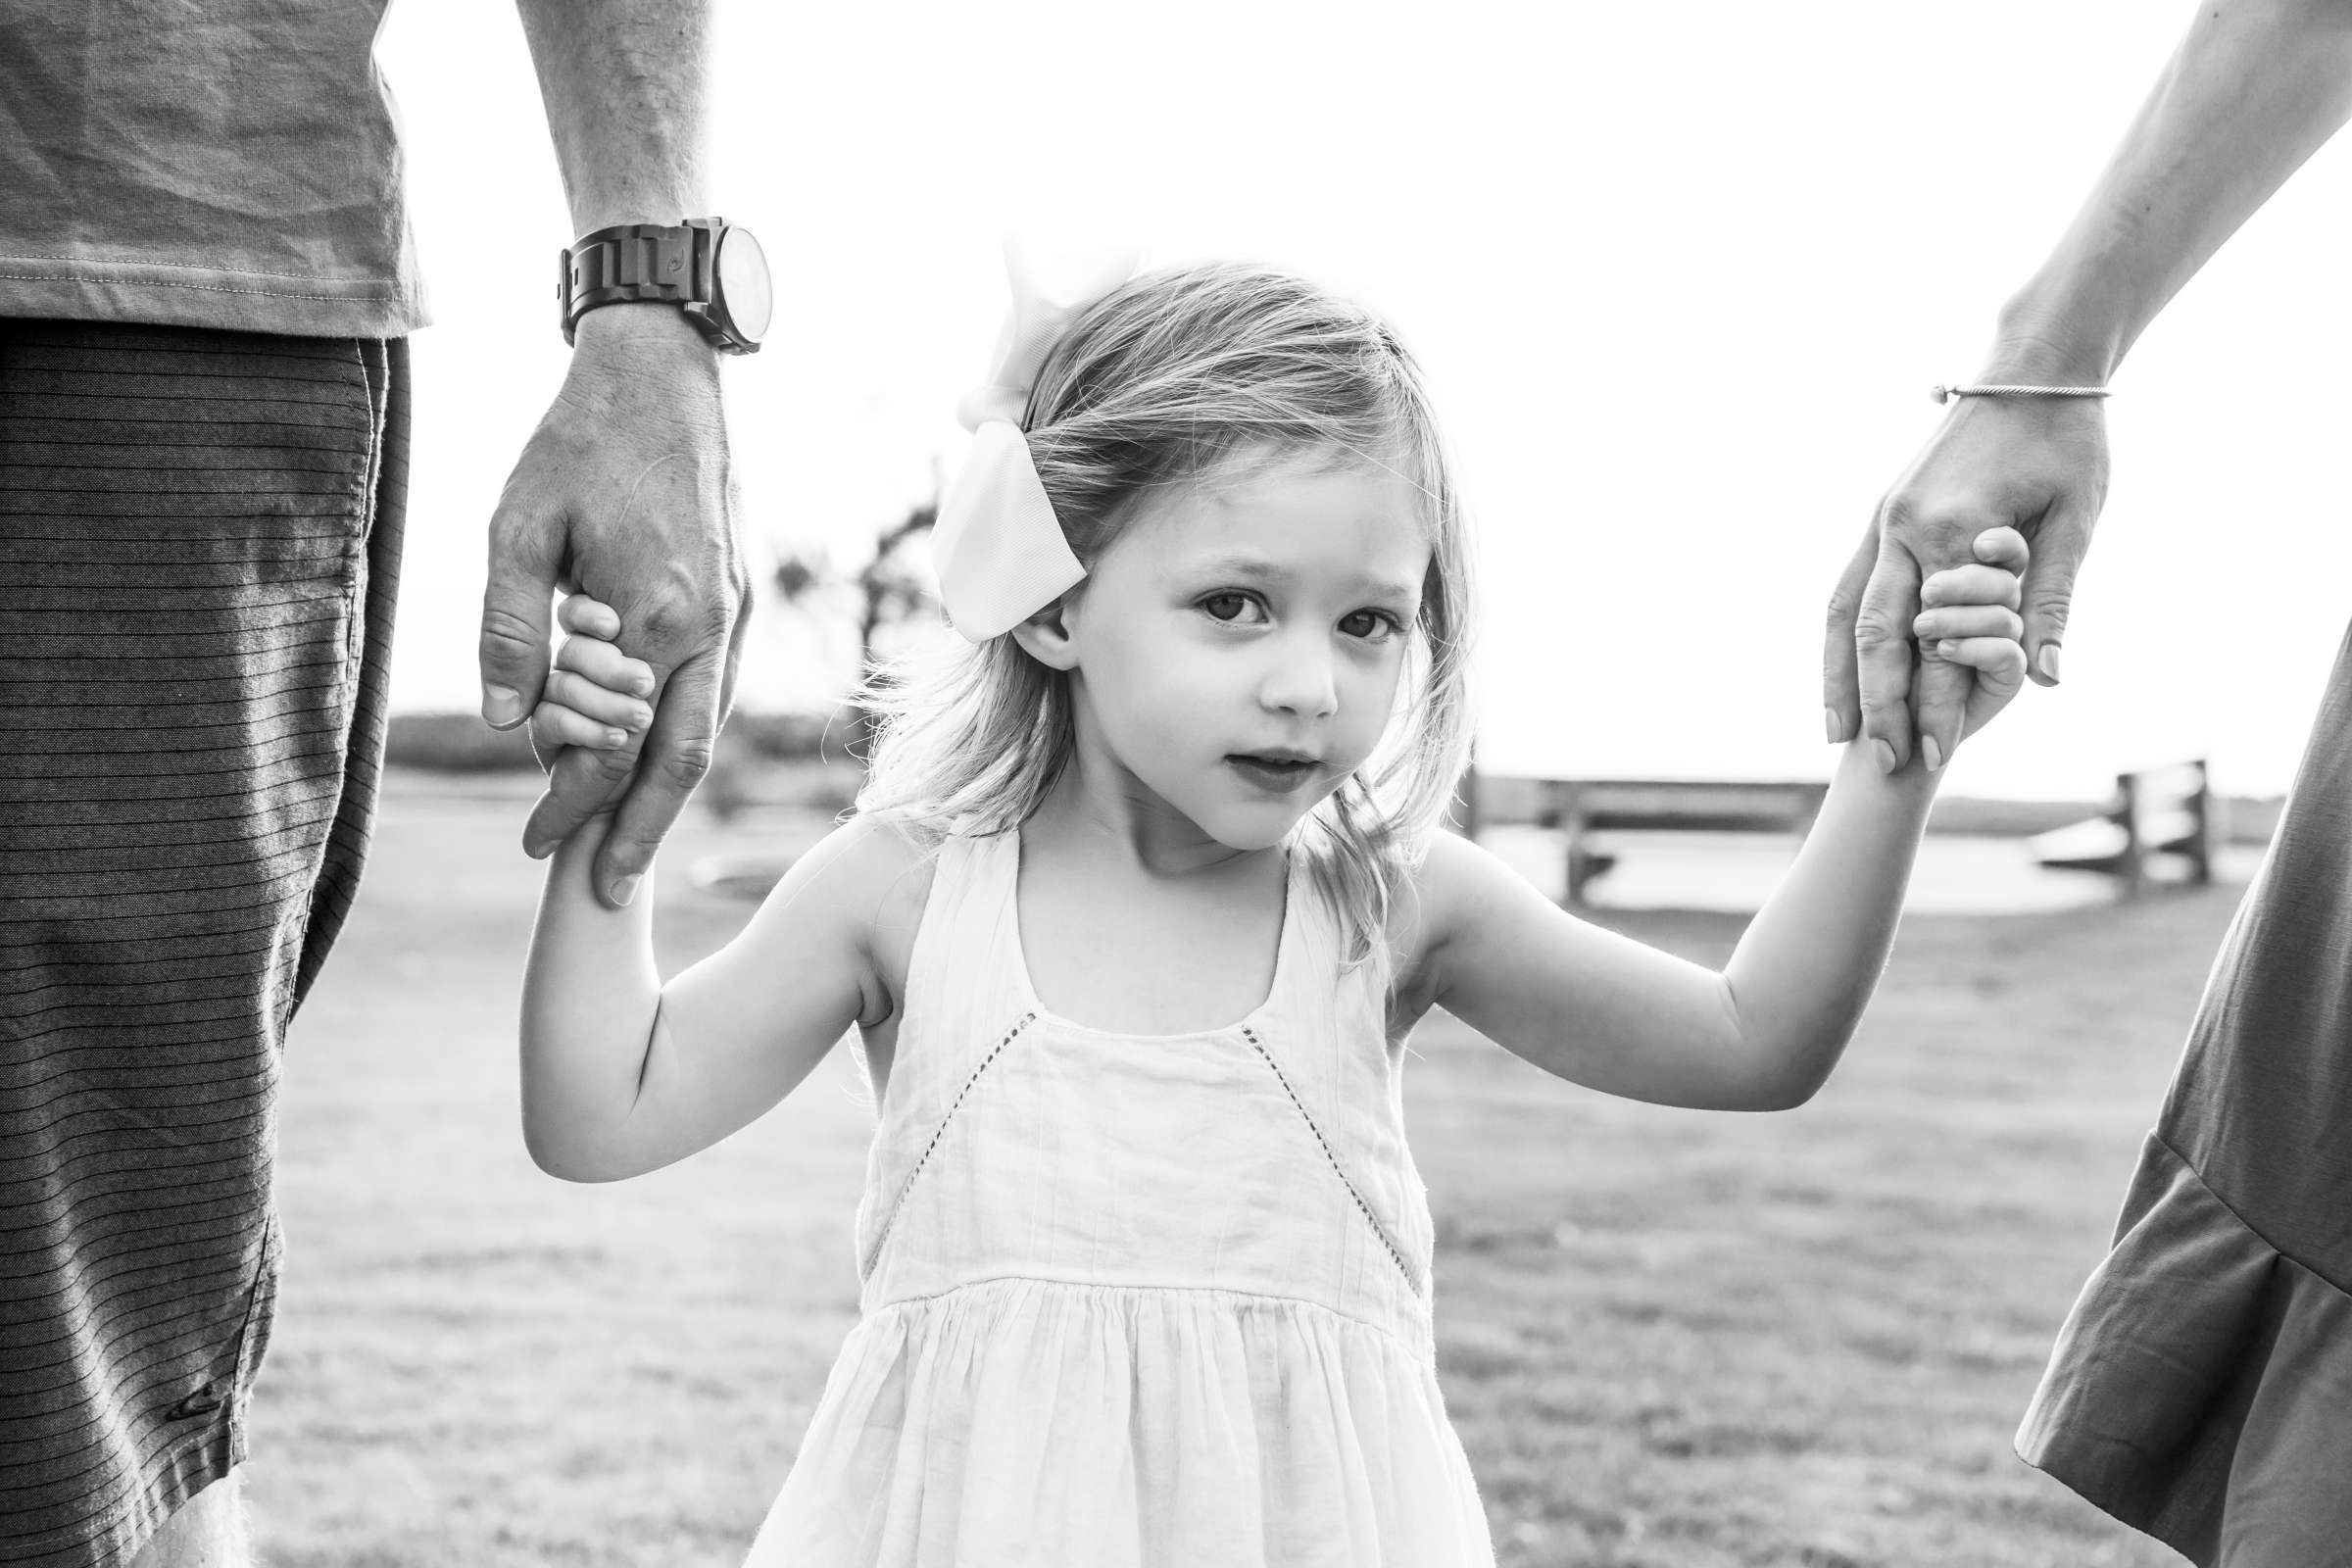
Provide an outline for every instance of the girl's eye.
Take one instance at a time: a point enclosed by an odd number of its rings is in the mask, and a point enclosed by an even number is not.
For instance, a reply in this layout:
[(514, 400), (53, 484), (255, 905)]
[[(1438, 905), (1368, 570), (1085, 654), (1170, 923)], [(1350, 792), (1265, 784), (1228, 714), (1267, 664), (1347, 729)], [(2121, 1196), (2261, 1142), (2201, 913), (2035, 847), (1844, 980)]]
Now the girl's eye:
[(1351, 612), (1343, 618), (1339, 625), (1345, 634), (1373, 642), (1382, 642), (1401, 630), (1395, 617), (1383, 612), (1365, 610)]
[(1236, 591), (1222, 591), (1205, 596), (1198, 605), (1213, 618), (1227, 623), (1239, 623), (1261, 617), (1250, 617), (1247, 612), (1256, 607), (1252, 596)]

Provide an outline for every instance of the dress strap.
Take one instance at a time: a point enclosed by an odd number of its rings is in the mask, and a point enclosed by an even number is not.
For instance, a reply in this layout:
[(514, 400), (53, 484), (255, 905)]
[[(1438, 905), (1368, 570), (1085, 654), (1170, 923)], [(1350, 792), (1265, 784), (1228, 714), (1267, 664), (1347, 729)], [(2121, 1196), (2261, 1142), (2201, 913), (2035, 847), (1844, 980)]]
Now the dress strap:
[(893, 1065), (894, 1080), (904, 1070), (930, 1084), (959, 1079), (1023, 1011), (1013, 942), (1014, 834), (956, 835), (944, 839), (909, 961), (906, 1004)]
[(1296, 937), (1259, 1026), (1241, 1029), (1242, 1040), (1302, 1121), (1321, 1160), (1345, 1187), (1352, 1208), (1367, 1222), (1406, 1295), (1425, 1312), (1430, 1294), (1433, 1236), (1425, 1192), (1406, 1144), (1402, 1116), (1402, 1050), (1388, 1040), (1385, 971), (1377, 962), (1345, 968), (1348, 935), (1341, 913), (1302, 853), (1295, 864), (1286, 922), (1286, 944)]
[(1379, 1106), (1390, 1098), (1396, 1062), (1386, 1039), (1387, 1001), (1376, 964), (1346, 968), (1347, 934), (1341, 915), (1303, 853), (1295, 851), (1286, 910), (1283, 958), (1277, 967), (1274, 991), (1250, 1038), (1251, 1047), (1284, 1076), (1286, 1089), (1299, 1098), (1312, 1114), (1348, 1120), (1340, 1106)]
[(1279, 1021), (1285, 1035), (1330, 1038), (1336, 1030), (1361, 1027), (1369, 978), (1367, 971), (1341, 972), (1347, 940), (1338, 913), (1303, 849), (1293, 849), (1287, 878), (1282, 961), (1277, 964), (1274, 993), (1266, 1010), (1270, 1019)]

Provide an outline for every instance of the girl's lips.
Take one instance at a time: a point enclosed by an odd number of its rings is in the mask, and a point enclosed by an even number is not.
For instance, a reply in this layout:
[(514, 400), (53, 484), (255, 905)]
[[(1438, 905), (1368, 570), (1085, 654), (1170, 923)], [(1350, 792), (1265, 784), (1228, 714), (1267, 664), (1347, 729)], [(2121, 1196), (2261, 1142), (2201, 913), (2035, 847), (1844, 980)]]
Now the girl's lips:
[(1315, 775), (1318, 764), (1305, 760), (1281, 760), (1236, 755), (1225, 758), (1227, 764), (1252, 784), (1271, 793), (1286, 794), (1298, 789)]

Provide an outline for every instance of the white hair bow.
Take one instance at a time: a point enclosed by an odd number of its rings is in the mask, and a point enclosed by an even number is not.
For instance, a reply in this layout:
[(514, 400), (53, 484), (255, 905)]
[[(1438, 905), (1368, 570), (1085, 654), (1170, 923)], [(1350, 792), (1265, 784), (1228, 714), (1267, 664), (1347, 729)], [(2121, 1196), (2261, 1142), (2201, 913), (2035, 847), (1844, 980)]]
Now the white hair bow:
[(959, 401), (958, 419), (975, 434), (971, 449), (941, 504), (930, 541), (944, 610), (956, 630), (974, 644), (1002, 634), (1051, 603), (1084, 577), (1086, 570), (1071, 552), (1034, 466), (1019, 421), (1039, 369), (1075, 317), (1132, 277), (1139, 256), (1131, 250), (1104, 258), (1071, 288), (1053, 294), (1041, 286), (1031, 258), (1008, 238), (1004, 250), (1012, 302), (988, 377)]

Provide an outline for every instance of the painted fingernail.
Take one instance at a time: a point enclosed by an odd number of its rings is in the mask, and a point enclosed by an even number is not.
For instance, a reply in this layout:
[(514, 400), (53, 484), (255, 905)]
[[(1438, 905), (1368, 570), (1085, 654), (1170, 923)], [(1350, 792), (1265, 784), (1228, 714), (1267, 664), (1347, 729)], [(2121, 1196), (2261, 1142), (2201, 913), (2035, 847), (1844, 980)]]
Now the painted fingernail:
[(2043, 677), (2053, 685), (2060, 682), (2060, 645), (2046, 642), (2039, 655), (2039, 667)]
[(1894, 751), (1889, 742), (1882, 738), (1874, 741), (1874, 746), (1883, 773), (1892, 774), (1897, 768), (1898, 764)]
[(641, 880), (641, 874), (630, 874), (617, 879), (612, 885), (612, 898), (616, 906), (626, 906), (632, 902), (638, 890)]
[(481, 714), (485, 721), (495, 727), (506, 728), (519, 721), (524, 715), (524, 708), (518, 693), (512, 689), (497, 685), (485, 684), (482, 689)]
[(1840, 713), (1836, 709), (1825, 709), (1826, 732), (1828, 742), (1833, 745), (1842, 743), (1845, 738), (1844, 722)]
[(1933, 737), (1927, 737), (1922, 739), (1922, 750), (1928, 769), (1932, 772), (1939, 770), (1943, 760), (1941, 749), (1937, 741)]

